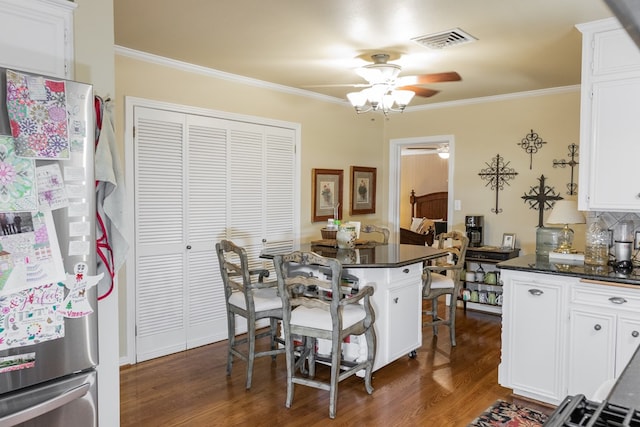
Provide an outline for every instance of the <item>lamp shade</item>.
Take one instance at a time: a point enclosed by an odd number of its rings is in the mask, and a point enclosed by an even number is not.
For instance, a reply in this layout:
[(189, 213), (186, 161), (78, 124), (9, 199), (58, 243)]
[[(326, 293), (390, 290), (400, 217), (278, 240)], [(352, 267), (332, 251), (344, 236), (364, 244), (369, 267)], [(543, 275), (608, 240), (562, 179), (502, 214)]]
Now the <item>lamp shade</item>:
[(577, 202), (572, 200), (557, 200), (552, 211), (547, 220), (547, 223), (552, 224), (582, 224), (586, 222), (584, 216), (577, 208)]

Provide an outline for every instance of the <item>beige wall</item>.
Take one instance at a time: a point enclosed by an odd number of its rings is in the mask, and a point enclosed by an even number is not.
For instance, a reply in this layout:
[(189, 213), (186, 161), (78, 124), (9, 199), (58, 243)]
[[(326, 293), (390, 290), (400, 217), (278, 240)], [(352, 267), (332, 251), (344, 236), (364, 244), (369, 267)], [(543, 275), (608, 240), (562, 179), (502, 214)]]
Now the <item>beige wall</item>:
[[(450, 159), (454, 164), (454, 199), (461, 201), (462, 210), (454, 212), (453, 229), (464, 229), (464, 215), (485, 215), (485, 245), (500, 245), (503, 233), (516, 233), (517, 243), (525, 253), (535, 253), (535, 232), (538, 221), (537, 211), (531, 210), (521, 198), (532, 186), (536, 186), (541, 175), (547, 177), (547, 183), (565, 198), (573, 199), (577, 197), (567, 195), (565, 187), (570, 179), (570, 168), (553, 168), (553, 160), (569, 159), (567, 146), (572, 143), (579, 144), (579, 123), (580, 95), (578, 89), (569, 92), (413, 112), (407, 112), (393, 117), (387, 123), (385, 139), (450, 134), (455, 137), (455, 157)], [(490, 210), (495, 207), (495, 194), (477, 174), (498, 154), (506, 159), (518, 174), (499, 194), (499, 207), (504, 211), (498, 215)], [(518, 144), (533, 129), (547, 142), (533, 157), (533, 167), (529, 170), (529, 156)], [(584, 250), (584, 226), (573, 226), (576, 233), (575, 246), (580, 250)], [(574, 178), (577, 182), (577, 167)]]

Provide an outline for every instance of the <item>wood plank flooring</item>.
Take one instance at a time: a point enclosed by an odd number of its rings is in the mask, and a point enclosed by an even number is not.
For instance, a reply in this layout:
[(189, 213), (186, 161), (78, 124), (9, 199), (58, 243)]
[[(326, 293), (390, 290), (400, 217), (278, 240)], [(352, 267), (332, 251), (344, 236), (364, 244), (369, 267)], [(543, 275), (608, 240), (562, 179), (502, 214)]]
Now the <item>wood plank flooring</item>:
[[(236, 360), (231, 377), (226, 375), (226, 341), (121, 368), (121, 426), (302, 426), (310, 427), (331, 424), (337, 426), (405, 426), (464, 427), (497, 399), (513, 401), (509, 390), (497, 385), (497, 369), (500, 359), (500, 316), (458, 309), (457, 318), (457, 347), (451, 347), (447, 327), (440, 327), (438, 338), (434, 338), (430, 327), (423, 330), (423, 343), (415, 359), (404, 357), (373, 373), (374, 394), (367, 395), (362, 378), (352, 377), (340, 383), (336, 420), (328, 418), (328, 392), (298, 385), (295, 389), (294, 401), (290, 409), (285, 408), (286, 386), (286, 371), (282, 354), (273, 363), (270, 357), (256, 360), (252, 389), (248, 391), (244, 389), (246, 364)], [(326, 375), (328, 368), (320, 367), (317, 375)]]

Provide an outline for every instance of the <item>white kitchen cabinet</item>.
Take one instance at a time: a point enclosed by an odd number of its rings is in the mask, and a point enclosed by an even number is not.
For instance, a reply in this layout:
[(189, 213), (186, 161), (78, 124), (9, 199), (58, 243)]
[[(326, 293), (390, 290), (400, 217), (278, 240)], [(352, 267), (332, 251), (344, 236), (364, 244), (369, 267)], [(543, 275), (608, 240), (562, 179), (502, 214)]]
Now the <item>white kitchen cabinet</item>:
[(513, 389), (515, 394), (551, 403), (558, 403), (566, 395), (564, 377), (563, 373), (566, 347), (567, 313), (568, 290), (571, 282), (575, 279), (550, 275), (507, 270), (503, 270), (501, 274), (504, 285), (503, 324), (502, 333), (502, 358), (499, 370), (499, 383), (504, 386)]
[(376, 317), (374, 325), (377, 339), (376, 355), (373, 367), (374, 371), (402, 357), (406, 357), (422, 345), (422, 300), (421, 296), (422, 288), (421, 276), (422, 272), (422, 261), (410, 265), (398, 267), (364, 268), (346, 268), (345, 272), (358, 278), (361, 285), (366, 284), (374, 287), (372, 302)]
[(586, 394), (590, 399), (601, 384), (614, 377), (615, 367), (615, 354), (611, 351), (615, 346), (615, 315), (610, 314), (596, 313), (579, 309), (570, 309), (570, 323), (569, 362), (567, 367), (568, 377), (568, 394)]
[(73, 11), (77, 6), (74, 2), (63, 0), (0, 0), (0, 60), (0, 66), (18, 69), (39, 74), (64, 78), (73, 78)]
[[(387, 349), (387, 361), (395, 360), (414, 351), (421, 346), (421, 304), (422, 300), (421, 295), (421, 286), (416, 286), (415, 280), (407, 280), (388, 290), (387, 301), (388, 318), (387, 327), (388, 344)], [(407, 325), (410, 332), (407, 333)]]
[(640, 154), (640, 146), (637, 142), (637, 137), (640, 133), (640, 122), (637, 118), (637, 113), (640, 109), (640, 51), (615, 18), (578, 25), (578, 29), (583, 33), (581, 107), (579, 194), (578, 202), (580, 210), (613, 211), (640, 211), (640, 183), (629, 181), (629, 172), (637, 168), (636, 160)]
[(568, 370), (568, 394), (583, 394), (592, 400), (596, 391), (605, 381), (617, 378), (622, 372), (640, 342), (640, 290), (607, 284), (579, 283), (572, 290), (570, 305), (570, 322)]

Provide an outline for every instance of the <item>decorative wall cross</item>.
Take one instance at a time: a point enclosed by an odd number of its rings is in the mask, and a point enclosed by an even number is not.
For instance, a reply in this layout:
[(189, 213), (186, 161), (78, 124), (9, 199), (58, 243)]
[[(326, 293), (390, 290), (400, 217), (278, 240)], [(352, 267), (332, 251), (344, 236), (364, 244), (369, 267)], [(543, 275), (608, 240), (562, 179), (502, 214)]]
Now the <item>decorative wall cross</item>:
[(518, 145), (522, 147), (530, 156), (530, 171), (532, 168), (532, 158), (533, 154), (537, 153), (544, 143), (545, 145), (547, 141), (543, 141), (541, 137), (531, 129), (531, 132), (524, 137)]
[(571, 167), (570, 183), (566, 185), (568, 190), (567, 195), (573, 195), (577, 194), (577, 183), (574, 182), (574, 167), (580, 163), (576, 160), (576, 156), (578, 156), (578, 145), (573, 143), (568, 146), (569, 151), (568, 156), (572, 159), (569, 161), (563, 160), (553, 160), (553, 168), (560, 167), (565, 168), (567, 165)]
[(522, 196), (526, 203), (528, 203), (531, 209), (539, 209), (539, 218), (538, 227), (543, 227), (543, 212), (552, 208), (556, 200), (561, 200), (564, 198), (556, 193), (553, 187), (550, 187), (545, 184), (546, 179), (543, 174), (539, 179), (539, 186), (530, 188), (529, 192)]
[(499, 206), (498, 198), (499, 190), (503, 190), (505, 184), (509, 185), (508, 181), (514, 178), (518, 174), (514, 169), (509, 167), (509, 162), (504, 163), (504, 158), (497, 154), (496, 158), (493, 158), (490, 164), (485, 162), (487, 168), (482, 169), (479, 175), (484, 180), (488, 181), (485, 186), (490, 186), (491, 189), (496, 191), (495, 207), (490, 210), (498, 215), (502, 210)]

